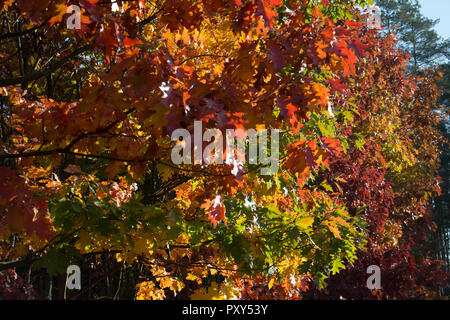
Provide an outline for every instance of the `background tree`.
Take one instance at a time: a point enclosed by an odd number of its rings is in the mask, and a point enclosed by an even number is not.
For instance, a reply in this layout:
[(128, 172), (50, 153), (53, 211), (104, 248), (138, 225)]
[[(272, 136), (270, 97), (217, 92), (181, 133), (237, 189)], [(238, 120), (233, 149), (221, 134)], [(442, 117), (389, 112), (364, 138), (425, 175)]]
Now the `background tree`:
[[(446, 261), (447, 270), (450, 270), (450, 192), (449, 188), (450, 180), (450, 151), (448, 145), (450, 138), (448, 121), (442, 121), (439, 125), (439, 129), (442, 133), (444, 138), (441, 145), (442, 152), (441, 161), (441, 167), (439, 171), (439, 175), (442, 180), (441, 185), (442, 191), (442, 195), (433, 201), (433, 207), (436, 217), (436, 221), (438, 228), (434, 241), (436, 245), (436, 250), (438, 258)], [(438, 83), (442, 90), (442, 94), (439, 101), (444, 105), (448, 114), (450, 106), (450, 64), (441, 65), (441, 70), (443, 76)], [(445, 295), (449, 294), (448, 287)]]
[(433, 20), (423, 16), (420, 10), (420, 5), (417, 0), (377, 0), (376, 3), (381, 10), (383, 28), (386, 33), (392, 34), (395, 32), (399, 38), (399, 47), (411, 55), (410, 67), (412, 72), (416, 72), (422, 69), (448, 61), (450, 54), (450, 39), (442, 39), (434, 29), (435, 25), (439, 23), (439, 19)]
[[(438, 66), (442, 76), (438, 83), (442, 93), (438, 103), (445, 106), (444, 112), (448, 112), (449, 104), (449, 83), (450, 71), (448, 63), (450, 48), (450, 40), (441, 38), (433, 28), (440, 20), (433, 20), (423, 16), (420, 11), (421, 7), (418, 1), (404, 0), (395, 1), (393, 0), (377, 0), (376, 3), (381, 9), (383, 24), (386, 33), (396, 33), (400, 41), (400, 47), (406, 52), (410, 54), (411, 58), (409, 65), (409, 70), (414, 73), (421, 73), (423, 69), (432, 68)], [(448, 183), (449, 185), (448, 140), (448, 122), (445, 121), (439, 124), (439, 128), (445, 138), (441, 144), (442, 155), (441, 160), (441, 167), (438, 173), (442, 179), (441, 187), (443, 195), (433, 200), (433, 209), (438, 229), (436, 234), (438, 238), (434, 240), (436, 246), (435, 250), (439, 258), (445, 261), (448, 269), (450, 265), (449, 254), (449, 228), (450, 220), (448, 208), (449, 198)]]

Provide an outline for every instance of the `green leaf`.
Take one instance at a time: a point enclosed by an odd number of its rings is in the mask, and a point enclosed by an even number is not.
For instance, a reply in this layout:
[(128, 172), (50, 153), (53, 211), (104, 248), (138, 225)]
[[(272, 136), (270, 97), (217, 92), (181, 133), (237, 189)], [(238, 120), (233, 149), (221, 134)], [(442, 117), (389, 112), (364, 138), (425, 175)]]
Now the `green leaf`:
[(64, 273), (68, 265), (68, 262), (65, 255), (61, 252), (52, 250), (50, 251), (39, 260), (34, 263), (33, 268), (34, 270), (41, 269), (45, 269), (50, 276), (55, 276)]

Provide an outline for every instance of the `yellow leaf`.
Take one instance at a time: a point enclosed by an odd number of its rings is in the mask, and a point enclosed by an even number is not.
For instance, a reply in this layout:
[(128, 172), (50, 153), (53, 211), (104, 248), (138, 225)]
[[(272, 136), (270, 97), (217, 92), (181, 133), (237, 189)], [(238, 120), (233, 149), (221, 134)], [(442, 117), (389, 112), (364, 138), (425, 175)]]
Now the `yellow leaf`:
[(269, 290), (273, 287), (275, 280), (275, 278), (271, 278), (269, 281), (268, 286)]
[(313, 224), (314, 220), (314, 217), (307, 217), (303, 218), (298, 221), (297, 222), (297, 226), (301, 228), (305, 228), (305, 229), (309, 227)]
[(186, 278), (188, 280), (195, 281), (199, 284), (203, 283), (202, 282), (202, 279), (199, 277), (191, 273), (190, 272)]
[(336, 238), (341, 239), (339, 232), (338, 227), (337, 227), (335, 222), (330, 222), (328, 221), (324, 223), (333, 234)]

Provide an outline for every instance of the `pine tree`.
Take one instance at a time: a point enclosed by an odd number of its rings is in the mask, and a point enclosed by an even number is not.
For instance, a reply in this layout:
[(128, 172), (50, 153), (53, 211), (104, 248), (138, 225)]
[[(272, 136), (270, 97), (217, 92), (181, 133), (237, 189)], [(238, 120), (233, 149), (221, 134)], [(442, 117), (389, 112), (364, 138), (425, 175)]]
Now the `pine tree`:
[(383, 28), (385, 32), (390, 33), (394, 32), (398, 35), (400, 47), (411, 55), (410, 70), (414, 73), (423, 68), (438, 64), (444, 63), (450, 56), (450, 39), (442, 39), (433, 28), (439, 23), (439, 19), (435, 20), (423, 16), (420, 11), (421, 7), (417, 0), (377, 0), (376, 2), (381, 10)]

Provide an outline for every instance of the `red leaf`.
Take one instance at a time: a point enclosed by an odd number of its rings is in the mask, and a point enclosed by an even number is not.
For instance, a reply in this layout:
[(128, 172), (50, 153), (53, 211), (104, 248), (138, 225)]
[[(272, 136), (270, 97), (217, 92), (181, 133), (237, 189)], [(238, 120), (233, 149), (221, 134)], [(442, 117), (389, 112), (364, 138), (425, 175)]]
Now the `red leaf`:
[(347, 89), (348, 89), (348, 87), (347, 85), (342, 83), (340, 79), (336, 80), (331, 79), (327, 82), (331, 85), (331, 89), (335, 91), (337, 91), (341, 93), (344, 93), (344, 90)]
[(339, 140), (337, 139), (327, 137), (322, 139), (322, 142), (325, 146), (327, 150), (331, 153), (336, 156), (339, 156), (343, 151), (343, 149), (341, 145)]
[(274, 26), (276, 17), (278, 16), (275, 7), (281, 5), (281, 0), (259, 0), (257, 1), (258, 7), (258, 14), (263, 16), (265, 23), (267, 27), (271, 28)]
[(208, 217), (213, 225), (217, 226), (218, 223), (222, 221), (226, 224), (227, 224), (227, 220), (225, 215), (226, 209), (226, 208), (221, 199), (218, 195), (214, 201), (208, 200), (206, 200), (204, 204), (200, 207), (206, 210), (204, 211), (207, 213)]
[(143, 44), (143, 42), (141, 40), (137, 39), (124, 38), (123, 41), (124, 46), (125, 48), (129, 48), (134, 46)]
[(274, 68), (276, 72), (280, 71), (285, 65), (285, 60), (279, 44), (271, 42), (268, 46), (269, 52), (268, 57), (273, 63)]

